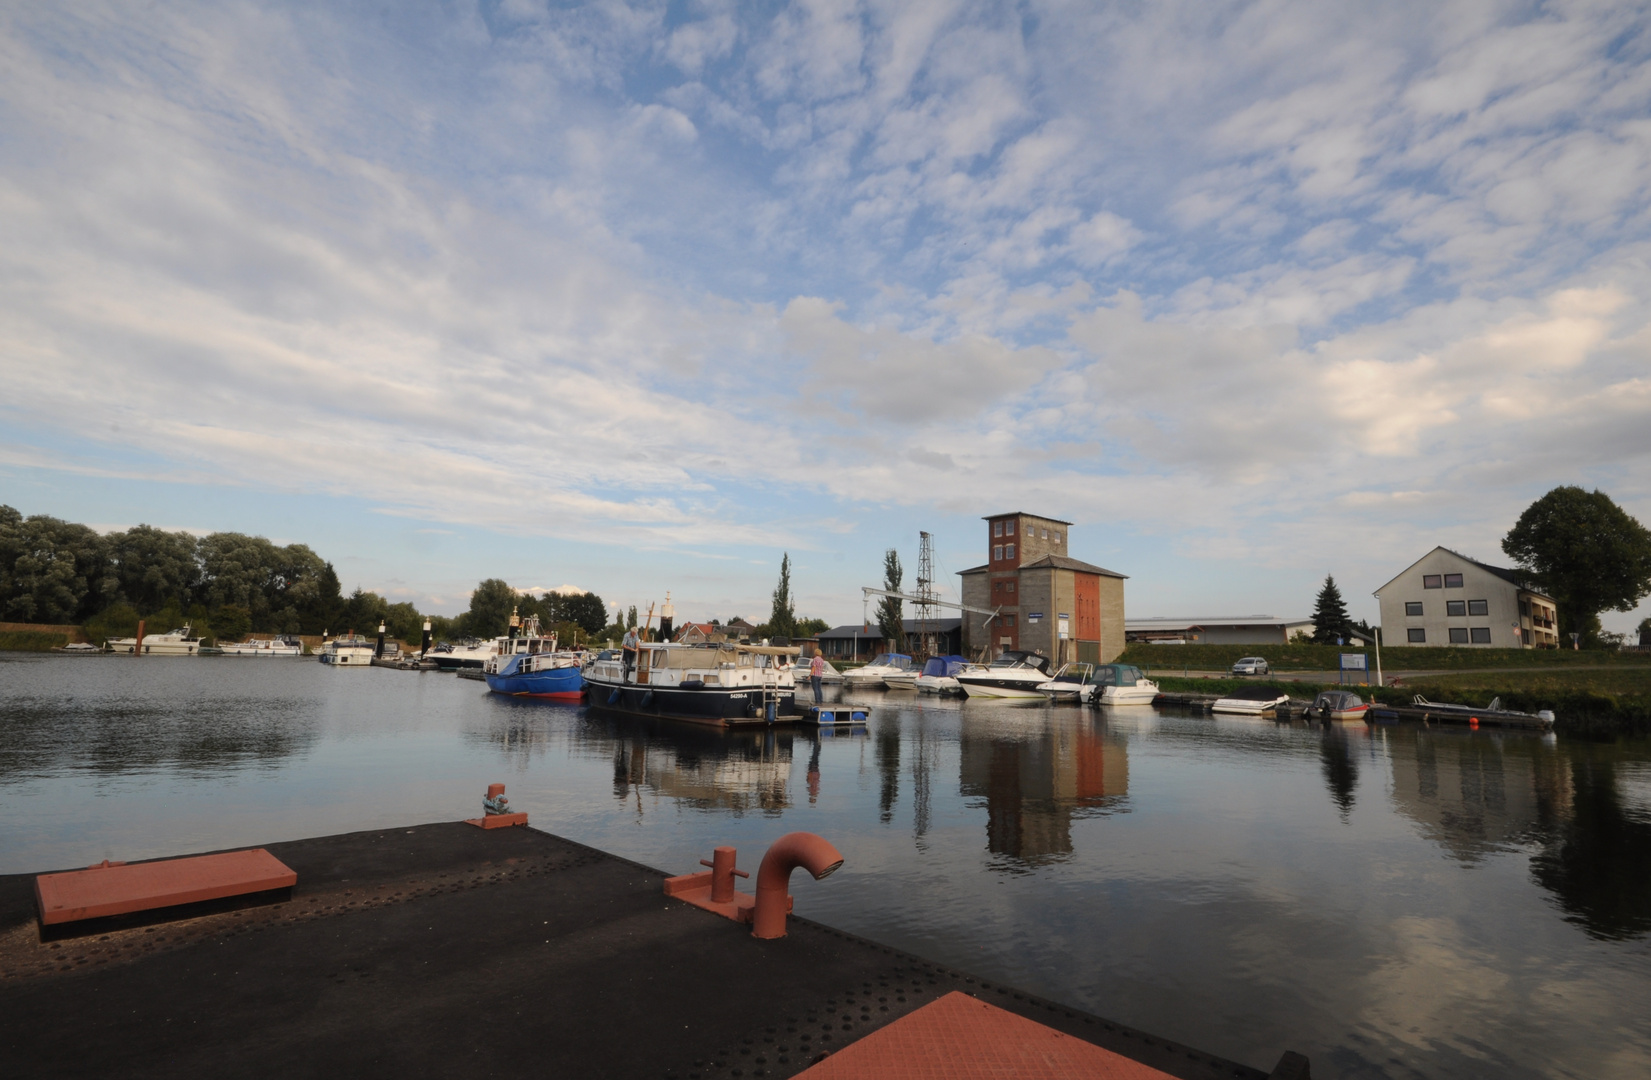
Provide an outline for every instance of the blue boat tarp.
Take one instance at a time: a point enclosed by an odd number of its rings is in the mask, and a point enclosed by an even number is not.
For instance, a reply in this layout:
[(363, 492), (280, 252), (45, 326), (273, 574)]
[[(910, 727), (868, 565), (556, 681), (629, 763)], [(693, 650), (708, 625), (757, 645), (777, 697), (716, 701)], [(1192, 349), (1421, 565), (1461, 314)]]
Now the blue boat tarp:
[(925, 664), (922, 674), (926, 676), (937, 677), (954, 677), (962, 671), (969, 663), (966, 657), (956, 655), (931, 657)]

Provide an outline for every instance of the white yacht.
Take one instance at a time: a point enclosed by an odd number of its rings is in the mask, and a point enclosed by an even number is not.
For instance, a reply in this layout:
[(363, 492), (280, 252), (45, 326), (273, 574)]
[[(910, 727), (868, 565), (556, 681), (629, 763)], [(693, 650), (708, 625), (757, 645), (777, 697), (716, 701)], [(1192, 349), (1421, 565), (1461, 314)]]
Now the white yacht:
[(199, 654), (201, 643), (199, 638), (192, 637), (192, 626), (187, 625), (164, 634), (146, 634), (141, 639), (141, 651), (138, 638), (110, 639), (107, 643), (110, 650), (116, 653), (149, 655), (191, 656)]
[(912, 659), (909, 655), (896, 653), (877, 654), (871, 662), (859, 668), (848, 671), (843, 674), (843, 683), (850, 689), (875, 688), (884, 686), (889, 676), (899, 676), (913, 669)]
[(1065, 701), (1090, 702), (1099, 690), (1095, 676), (1095, 665), (1085, 662), (1075, 662), (1063, 665), (1049, 681), (1040, 684), (1036, 689), (1052, 703)]
[(986, 670), (986, 666), (972, 663), (961, 655), (932, 657), (926, 662), (923, 671), (914, 680), (915, 689), (920, 692), (942, 695), (960, 695), (964, 692), (957, 679), (960, 674)]
[(252, 639), (239, 643), (219, 643), (219, 648), (225, 656), (279, 657), (298, 657), (303, 655), (303, 645), (297, 638), (285, 635), (269, 639)]
[(969, 697), (990, 697), (1025, 700), (1036, 700), (1042, 697), (1039, 687), (1049, 681), (1049, 660), (1039, 654), (1018, 650), (1010, 650), (1004, 652), (983, 671), (961, 673), (957, 677), (958, 682)]
[(320, 662), (329, 666), (342, 667), (364, 667), (369, 666), (374, 657), (376, 649), (375, 641), (351, 634), (324, 642), (318, 653)]
[(1104, 705), (1151, 705), (1161, 692), (1158, 684), (1147, 678), (1135, 665), (1115, 664), (1098, 666), (1096, 673), (1099, 692), (1090, 699)]
[(481, 669), (489, 658), (501, 653), (503, 644), (509, 638), (497, 638), (486, 641), (474, 638), (468, 638), (456, 643), (440, 642), (425, 653), (424, 658), (435, 662), (440, 670), (454, 670), (460, 668), (472, 668)]

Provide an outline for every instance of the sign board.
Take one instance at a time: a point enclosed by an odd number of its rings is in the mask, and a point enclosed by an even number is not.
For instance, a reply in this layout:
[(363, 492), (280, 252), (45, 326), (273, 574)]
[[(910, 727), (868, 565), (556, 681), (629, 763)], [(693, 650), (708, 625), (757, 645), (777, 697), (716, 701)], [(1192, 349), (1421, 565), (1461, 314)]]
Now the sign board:
[(1060, 639), (1064, 640), (1069, 637), (1069, 615), (1063, 613), (1058, 616), (1058, 635)]
[(1368, 670), (1367, 654), (1362, 653), (1346, 654), (1340, 654), (1340, 670), (1364, 671)]
[(1039, 623), (1043, 617), (1043, 613), (1039, 612), (1029, 612), (1026, 617), (1028, 622), (1033, 623)]

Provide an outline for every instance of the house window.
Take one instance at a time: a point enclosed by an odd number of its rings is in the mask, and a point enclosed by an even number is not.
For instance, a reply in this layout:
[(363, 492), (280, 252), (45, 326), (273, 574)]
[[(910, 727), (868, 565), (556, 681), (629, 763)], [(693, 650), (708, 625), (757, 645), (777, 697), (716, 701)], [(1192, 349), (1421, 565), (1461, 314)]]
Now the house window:
[(1420, 616), (1424, 615), (1422, 602), (1405, 602), (1405, 612), (1406, 616)]
[(1061, 533), (1057, 530), (1054, 534), (1054, 540), (1057, 545), (1061, 542)]
[(1471, 629), (1471, 641), (1475, 644), (1491, 644), (1491, 633), (1489, 627), (1476, 627)]
[(1424, 589), (1437, 589), (1442, 587), (1442, 579), (1440, 575), (1423, 575), (1423, 585)]
[(1001, 616), (1003, 625), (1005, 629), (1013, 629), (1015, 625), (1015, 615), (1011, 614)]
[(1006, 588), (1008, 592), (1012, 593), (1016, 591), (1016, 583), (1011, 581), (1006, 583)]
[(1449, 629), (1449, 642), (1452, 644), (1465, 644), (1469, 642), (1469, 637), (1467, 628), (1453, 627)]
[(1003, 549), (1002, 545), (994, 545), (993, 550), (992, 559), (995, 561), (1003, 559)]
[(1447, 612), (1447, 617), (1465, 617), (1467, 613), (1465, 601), (1457, 600), (1446, 600)]
[(1015, 545), (1011, 543), (1006, 545), (1005, 546), (1005, 553), (1004, 557), (1011, 560), (1015, 558)]
[(1026, 534), (1028, 538), (1034, 537), (1035, 533), (1035, 527), (1029, 524), (1026, 527)]
[(1488, 600), (1469, 600), (1467, 603), (1468, 614), (1471, 616), (1488, 616)]
[(1518, 604), (1519, 613), (1523, 617), (1530, 617), (1531, 613), (1531, 607), (1528, 601), (1521, 600)]
[(1407, 642), (1413, 644), (1421, 644), (1426, 642), (1426, 633), (1424, 628), (1409, 628), (1407, 631)]
[(993, 538), (1001, 538), (1003, 530), (1003, 522), (999, 521), (993, 521)]
[(1048, 531), (1048, 529), (1041, 530), (1041, 539), (1047, 540), (1049, 537)]
[(1444, 588), (1463, 588), (1463, 574), (1444, 574)]

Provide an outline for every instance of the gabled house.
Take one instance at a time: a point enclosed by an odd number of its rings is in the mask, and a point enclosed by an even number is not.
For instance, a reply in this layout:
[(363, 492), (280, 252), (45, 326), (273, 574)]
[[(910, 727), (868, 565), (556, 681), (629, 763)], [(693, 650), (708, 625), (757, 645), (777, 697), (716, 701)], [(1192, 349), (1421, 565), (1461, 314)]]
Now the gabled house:
[(1556, 601), (1529, 582), (1521, 571), (1487, 565), (1439, 545), (1374, 592), (1380, 603), (1383, 645), (1466, 646), (1513, 648), (1558, 648)]

